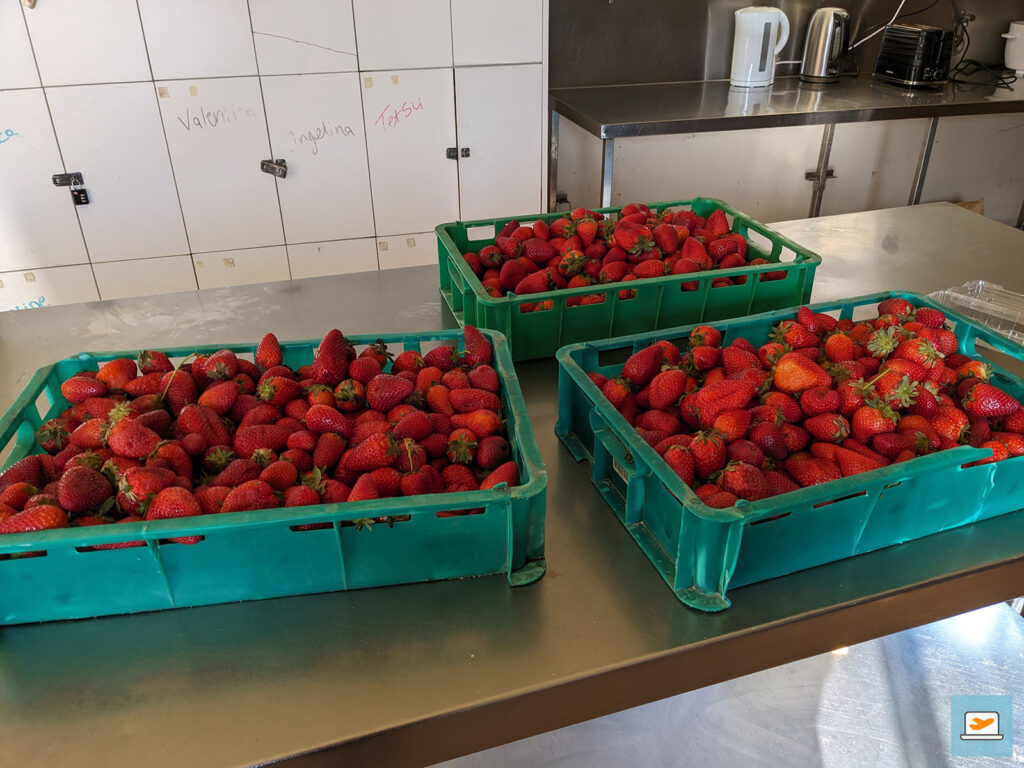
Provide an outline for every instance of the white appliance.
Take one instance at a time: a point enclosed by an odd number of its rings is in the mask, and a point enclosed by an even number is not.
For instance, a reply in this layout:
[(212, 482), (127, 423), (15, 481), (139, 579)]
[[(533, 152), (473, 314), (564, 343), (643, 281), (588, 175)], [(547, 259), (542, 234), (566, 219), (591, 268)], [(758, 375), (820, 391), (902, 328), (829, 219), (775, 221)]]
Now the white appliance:
[(735, 87), (753, 88), (770, 86), (774, 82), (775, 58), (787, 42), (790, 28), (788, 19), (780, 9), (771, 7), (747, 7), (735, 11), (735, 29), (730, 84)]
[(1010, 23), (1010, 31), (1001, 35), (1006, 41), (1004, 58), (1006, 69), (1015, 70), (1017, 77), (1024, 77), (1024, 21), (1015, 21)]

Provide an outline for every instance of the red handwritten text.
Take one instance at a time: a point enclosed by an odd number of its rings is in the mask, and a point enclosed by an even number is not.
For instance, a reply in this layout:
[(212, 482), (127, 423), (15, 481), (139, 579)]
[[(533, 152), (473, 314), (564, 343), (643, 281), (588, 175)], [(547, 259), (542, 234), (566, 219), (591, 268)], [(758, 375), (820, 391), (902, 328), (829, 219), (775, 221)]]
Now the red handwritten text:
[(422, 99), (417, 98), (410, 101), (403, 101), (400, 106), (396, 107), (391, 104), (386, 105), (376, 118), (374, 124), (379, 125), (384, 132), (399, 125), (410, 117), (416, 112), (424, 109)]

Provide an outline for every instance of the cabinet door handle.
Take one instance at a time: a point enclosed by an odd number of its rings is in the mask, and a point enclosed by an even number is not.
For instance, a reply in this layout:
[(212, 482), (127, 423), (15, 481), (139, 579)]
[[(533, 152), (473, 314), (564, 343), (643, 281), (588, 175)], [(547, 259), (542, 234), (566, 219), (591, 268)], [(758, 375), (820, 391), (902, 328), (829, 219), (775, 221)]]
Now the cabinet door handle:
[(462, 147), (461, 150), (460, 155), (462, 158), (466, 158), (470, 157), (470, 148), (466, 147)]
[(448, 147), (446, 150), (446, 158), (452, 160), (458, 160), (458, 151), (456, 147)]

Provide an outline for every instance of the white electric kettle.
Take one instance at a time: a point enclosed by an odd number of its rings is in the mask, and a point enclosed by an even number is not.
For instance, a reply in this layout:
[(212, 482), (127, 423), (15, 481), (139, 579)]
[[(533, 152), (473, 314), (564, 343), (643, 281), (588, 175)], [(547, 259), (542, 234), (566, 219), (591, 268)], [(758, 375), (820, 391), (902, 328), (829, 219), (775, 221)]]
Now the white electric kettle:
[(775, 58), (787, 42), (790, 28), (788, 19), (780, 9), (771, 7), (747, 7), (735, 11), (735, 29), (730, 84), (735, 87), (750, 88), (770, 86), (774, 82)]
[(1014, 70), (1018, 77), (1024, 76), (1024, 21), (1015, 21), (1011, 23), (1009, 32), (1001, 35), (1007, 41), (1005, 47), (1004, 63), (1007, 69)]

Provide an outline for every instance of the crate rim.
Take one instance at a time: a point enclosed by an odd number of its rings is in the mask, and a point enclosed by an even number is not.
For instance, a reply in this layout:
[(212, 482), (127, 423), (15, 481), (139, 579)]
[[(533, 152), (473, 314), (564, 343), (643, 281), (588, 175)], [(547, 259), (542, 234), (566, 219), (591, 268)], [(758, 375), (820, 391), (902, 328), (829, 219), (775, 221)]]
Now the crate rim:
[[(349, 521), (395, 514), (395, 498), (313, 505), (318, 512), (304, 514), (283, 514), (284, 507), (268, 509), (104, 526), (73, 527), (0, 536), (0, 554), (10, 554), (46, 547), (69, 548), (136, 540), (152, 541), (192, 533), (199, 535), (228, 527), (262, 527), (282, 524), (301, 525), (309, 523)], [(429, 516), (439, 511), (492, 505), (535, 496), (547, 489), (547, 472), (538, 447), (512, 360), (508, 344), (503, 334), (492, 329), (480, 328), (480, 332), (490, 338), (499, 375), (506, 388), (508, 415), (514, 415), (516, 431), (529, 481), (510, 488), (502, 484), (492, 489), (453, 493), (428, 494), (396, 498), (417, 500), (415, 509), (401, 509), (400, 515)], [(21, 413), (26, 406), (33, 407), (41, 385), (59, 362), (101, 358), (134, 357), (143, 349), (79, 353), (40, 367), (0, 418), (0, 435), (4, 446), (14, 439)], [(354, 345), (371, 344), (380, 339), (397, 343), (462, 339), (462, 327), (409, 333), (357, 334), (345, 336)], [(170, 357), (227, 349), (252, 352), (257, 342), (168, 347), (160, 350)], [(282, 348), (319, 345), (320, 339), (281, 341)], [(9, 455), (2, 464), (5, 470), (13, 461)], [(460, 518), (454, 517), (444, 520), (443, 525)]]
[[(507, 293), (501, 297), (492, 297), (487, 293), (478, 277), (469, 267), (447, 229), (459, 225), (465, 227), (486, 226), (515, 219), (530, 220), (551, 220), (563, 217), (566, 212), (554, 212), (468, 221), (457, 220), (440, 224), (435, 227), (435, 235), (442, 244), (461, 275), (466, 279), (478, 301), (490, 307), (500, 307), (546, 300), (552, 298), (601, 293), (605, 294), (625, 288), (643, 287), (686, 282), (714, 277), (728, 277), (736, 275), (758, 275), (769, 272), (793, 270), (821, 266), (821, 256), (721, 200), (713, 197), (697, 197), (684, 200), (659, 202), (647, 204), (652, 210), (659, 211), (673, 207), (692, 204), (699, 201), (715, 204), (735, 217), (739, 216), (749, 225), (755, 223), (760, 227), (754, 230), (763, 234), (767, 233), (798, 255), (793, 261), (754, 265), (650, 278), (642, 278), (625, 284), (621, 282), (595, 285), (571, 289), (567, 288), (522, 295)], [(625, 206), (592, 209), (600, 213), (617, 213)]]
[[(602, 405), (604, 396), (572, 355), (585, 349), (606, 350), (651, 341), (689, 331), (701, 325), (716, 327), (761, 320), (790, 319), (801, 306), (805, 306), (814, 311), (827, 311), (876, 303), (888, 298), (905, 298), (915, 303), (941, 310), (947, 317), (974, 329), (974, 335), (1000, 351), (1017, 357), (1024, 356), (1024, 347), (923, 295), (908, 291), (892, 290), (832, 301), (818, 302), (734, 318), (675, 327), (605, 339), (567, 345), (556, 352), (556, 360), (598, 407)], [(615, 408), (600, 408), (600, 417), (616, 428), (614, 437), (625, 445), (629, 451), (639, 453), (680, 503), (702, 518), (720, 523), (741, 520), (753, 522), (777, 513), (777, 496), (751, 502), (740, 498), (734, 506), (720, 509), (708, 506), (664, 463), (664, 459), (646, 442)], [(991, 456), (991, 450), (963, 446), (918, 457), (911, 461), (889, 465), (853, 476), (860, 492), (866, 483), (871, 486), (888, 484), (921, 470), (934, 470), (956, 466)], [(784, 494), (796, 504), (830, 501), (842, 496), (844, 488), (853, 485), (848, 477), (804, 488)], [(996, 366), (1004, 374), (1009, 373)]]

